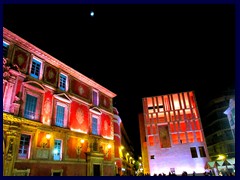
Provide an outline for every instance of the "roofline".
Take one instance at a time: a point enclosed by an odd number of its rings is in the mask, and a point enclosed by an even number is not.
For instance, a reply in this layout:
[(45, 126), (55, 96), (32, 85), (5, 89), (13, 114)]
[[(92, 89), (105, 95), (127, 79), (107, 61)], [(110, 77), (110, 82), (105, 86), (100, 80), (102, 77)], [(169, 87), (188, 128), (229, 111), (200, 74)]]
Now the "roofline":
[(54, 66), (63, 70), (67, 72), (72, 76), (76, 78), (81, 80), (81, 81), (107, 95), (112, 98), (116, 96), (117, 95), (106, 88), (97, 83), (96, 82), (77, 71), (63, 63), (59, 60), (50, 55), (22, 38), (4, 27), (3, 28), (3, 37), (8, 39), (7, 40), (13, 41), (16, 44), (30, 52), (36, 55), (44, 60), (50, 64), (54, 65)]

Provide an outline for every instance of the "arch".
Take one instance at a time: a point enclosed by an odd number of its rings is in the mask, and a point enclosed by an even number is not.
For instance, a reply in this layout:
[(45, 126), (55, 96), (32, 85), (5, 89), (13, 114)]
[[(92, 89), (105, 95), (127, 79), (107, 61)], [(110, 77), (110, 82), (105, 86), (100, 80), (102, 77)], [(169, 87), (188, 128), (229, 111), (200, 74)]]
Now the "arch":
[(27, 81), (27, 83), (26, 81), (24, 85), (26, 85), (24, 86), (30, 85), (35, 87), (45, 92), (46, 92), (46, 90), (43, 85), (42, 85), (39, 83), (35, 81)]

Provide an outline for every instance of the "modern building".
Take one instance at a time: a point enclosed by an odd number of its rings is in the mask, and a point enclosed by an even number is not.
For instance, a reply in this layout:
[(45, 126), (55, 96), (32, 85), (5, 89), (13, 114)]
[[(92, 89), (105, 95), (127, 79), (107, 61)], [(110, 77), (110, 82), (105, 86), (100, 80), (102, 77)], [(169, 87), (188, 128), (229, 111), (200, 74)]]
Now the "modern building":
[(63, 63), (7, 29), (3, 27), (3, 137), (3, 176), (10, 176), (15, 175), (44, 176), (115, 176), (115, 153), (114, 128), (113, 121), (114, 117), (112, 100), (117, 95), (96, 82)]
[(182, 92), (173, 94), (169, 94), (151, 97), (145, 97), (142, 99), (143, 107), (143, 114), (139, 114), (140, 141), (141, 141), (142, 158), (144, 173), (152, 175), (162, 173), (169, 174), (169, 172), (181, 175), (185, 170), (188, 174), (192, 174), (194, 170), (197, 173), (204, 173), (206, 165), (209, 160), (209, 158), (203, 130), (200, 116), (194, 92), (190, 91), (188, 92)]
[(222, 173), (231, 172), (235, 171), (235, 116), (235, 91), (230, 89), (223, 92), (216, 97), (216, 96), (210, 101), (204, 110), (203, 123), (207, 146), (210, 158), (209, 167), (213, 169), (217, 169), (219, 171), (215, 173), (222, 172)]

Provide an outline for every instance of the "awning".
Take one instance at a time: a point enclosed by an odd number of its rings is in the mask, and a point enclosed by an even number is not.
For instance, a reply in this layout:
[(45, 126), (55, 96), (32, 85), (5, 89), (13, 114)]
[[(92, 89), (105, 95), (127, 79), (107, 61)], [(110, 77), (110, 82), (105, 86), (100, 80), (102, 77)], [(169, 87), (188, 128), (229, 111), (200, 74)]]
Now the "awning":
[(226, 159), (227, 162), (231, 165), (235, 165), (235, 158), (229, 158), (231, 159)]
[(218, 161), (216, 161), (216, 162), (218, 166), (222, 166), (224, 162), (225, 161), (220, 160)]
[(209, 163), (208, 161), (208, 165), (210, 168), (214, 168), (215, 166), (215, 161), (210, 161)]

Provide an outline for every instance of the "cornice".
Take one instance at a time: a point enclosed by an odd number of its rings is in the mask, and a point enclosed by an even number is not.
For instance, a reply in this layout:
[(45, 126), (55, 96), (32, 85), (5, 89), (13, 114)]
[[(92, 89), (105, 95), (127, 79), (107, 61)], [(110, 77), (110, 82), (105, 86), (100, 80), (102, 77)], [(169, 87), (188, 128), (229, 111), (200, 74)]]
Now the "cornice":
[(81, 81), (94, 88), (107, 95), (112, 98), (113, 98), (117, 95), (104, 87), (97, 83), (91, 79), (87, 77), (70, 67), (63, 63), (59, 60), (50, 55), (33, 45), (17, 35), (7, 29), (3, 27), (3, 37), (4, 37), (13, 42), (19, 46), (36, 55), (40, 58), (42, 58), (42, 59), (56, 67), (61, 69), (68, 73), (72, 76), (76, 78), (81, 80)]
[(22, 117), (18, 117), (11, 114), (5, 113), (3, 113), (3, 118), (4, 124), (9, 125), (17, 124), (21, 124), (35, 126), (42, 126), (42, 123), (40, 122), (29, 120)]

